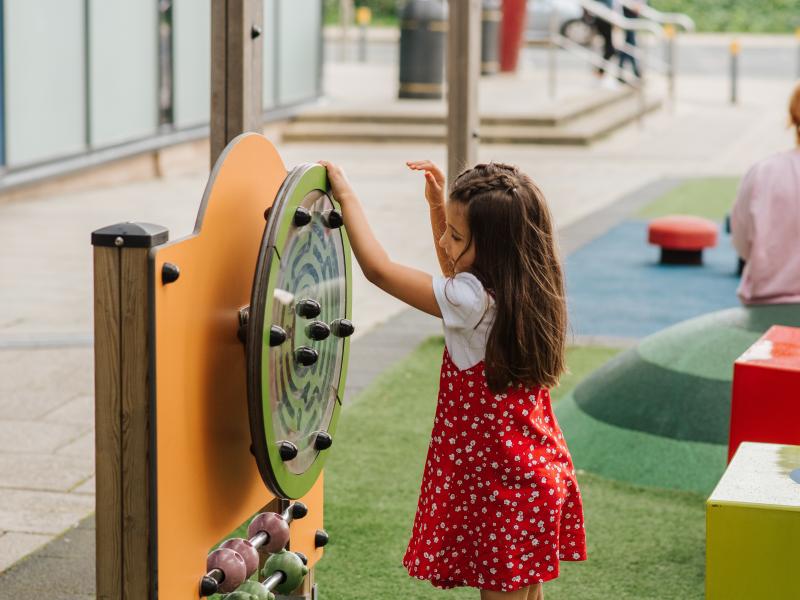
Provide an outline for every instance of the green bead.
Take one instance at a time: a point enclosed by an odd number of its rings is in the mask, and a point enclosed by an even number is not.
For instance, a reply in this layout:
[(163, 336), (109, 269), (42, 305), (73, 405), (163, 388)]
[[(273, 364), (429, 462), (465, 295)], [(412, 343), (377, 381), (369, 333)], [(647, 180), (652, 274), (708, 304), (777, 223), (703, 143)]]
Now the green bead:
[(274, 596), (259, 583), (253, 580), (247, 580), (235, 592), (245, 592), (249, 594), (253, 600), (274, 600)]
[(241, 591), (237, 589), (237, 590), (224, 596), (224, 600), (254, 600), (254, 597), (249, 593)]
[(275, 591), (286, 595), (301, 585), (305, 576), (308, 572), (308, 567), (305, 566), (302, 561), (295, 553), (283, 549), (279, 552), (271, 555), (267, 560), (262, 571), (262, 575), (264, 579), (279, 571), (285, 573), (285, 578), (283, 582), (275, 587)]

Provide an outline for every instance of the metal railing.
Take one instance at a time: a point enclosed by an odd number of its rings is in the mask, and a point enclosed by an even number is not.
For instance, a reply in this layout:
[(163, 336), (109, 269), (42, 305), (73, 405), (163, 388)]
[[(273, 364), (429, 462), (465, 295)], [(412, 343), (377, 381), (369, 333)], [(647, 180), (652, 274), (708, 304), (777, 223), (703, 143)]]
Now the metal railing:
[(594, 0), (575, 0), (594, 19), (605, 21), (622, 30), (648, 34), (660, 41), (666, 41), (664, 60), (649, 56), (645, 48), (624, 43), (618, 46), (616, 50), (630, 55), (640, 66), (640, 77), (623, 70), (610, 60), (604, 58), (593, 50), (571, 40), (560, 33), (557, 12), (553, 12), (550, 19), (548, 44), (549, 50), (548, 62), (550, 95), (555, 98), (557, 82), (557, 50), (562, 49), (595, 67), (608, 72), (617, 71), (617, 78), (636, 92), (640, 103), (640, 118), (646, 109), (646, 101), (644, 93), (646, 73), (651, 70), (662, 73), (667, 79), (670, 98), (674, 98), (676, 70), (676, 53), (675, 40), (678, 28), (684, 31), (695, 31), (694, 21), (687, 15), (680, 13), (664, 13), (635, 0), (619, 0), (622, 6), (637, 12), (638, 16), (634, 18), (629, 18)]

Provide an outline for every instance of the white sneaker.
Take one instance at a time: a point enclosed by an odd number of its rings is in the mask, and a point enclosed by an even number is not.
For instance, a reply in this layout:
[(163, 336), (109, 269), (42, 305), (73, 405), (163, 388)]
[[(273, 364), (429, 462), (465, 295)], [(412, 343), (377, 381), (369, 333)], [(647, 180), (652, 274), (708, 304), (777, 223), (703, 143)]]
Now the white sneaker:
[(610, 74), (606, 73), (602, 79), (600, 84), (603, 89), (612, 90), (616, 90), (620, 88), (620, 83), (613, 77)]

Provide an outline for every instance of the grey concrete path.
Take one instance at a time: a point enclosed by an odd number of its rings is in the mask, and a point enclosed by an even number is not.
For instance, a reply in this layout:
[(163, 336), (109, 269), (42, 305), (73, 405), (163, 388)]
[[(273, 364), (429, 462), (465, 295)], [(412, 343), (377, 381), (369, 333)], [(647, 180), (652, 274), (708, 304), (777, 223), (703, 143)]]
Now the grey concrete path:
[[(94, 229), (117, 221), (138, 220), (165, 224), (175, 238), (191, 231), (207, 174), (203, 159), (159, 179), (11, 202), (0, 202), (0, 473), (0, 571), (88, 516), (94, 507), (91, 318), (91, 250), (88, 234)], [(649, 183), (669, 177), (741, 174), (752, 162), (776, 150), (792, 147), (793, 139), (785, 127), (784, 111), (791, 80), (742, 80), (741, 105), (728, 106), (725, 78), (686, 76), (679, 81), (677, 105), (648, 119), (642, 129), (631, 127), (590, 148), (495, 146), (481, 148), (480, 159), (518, 163), (545, 191), (560, 231)], [(431, 271), (436, 268), (420, 175), (404, 168), (405, 159), (428, 158), (445, 163), (443, 146), (294, 145), (279, 145), (287, 165), (327, 158), (342, 164), (364, 201), (366, 210), (379, 238), (394, 259)], [(355, 275), (354, 318), (359, 328), (354, 348), (359, 348), (359, 339), (400, 312), (403, 306), (366, 282), (359, 272)], [(346, 89), (355, 102), (373, 85), (349, 65), (332, 65), (327, 71), (327, 84), (333, 96)], [(545, 75), (534, 70), (522, 77), (545, 80)], [(349, 76), (350, 85), (334, 87), (331, 78), (341, 83)], [(370, 353), (368, 366), (381, 370)], [(380, 359), (391, 363), (392, 354)]]

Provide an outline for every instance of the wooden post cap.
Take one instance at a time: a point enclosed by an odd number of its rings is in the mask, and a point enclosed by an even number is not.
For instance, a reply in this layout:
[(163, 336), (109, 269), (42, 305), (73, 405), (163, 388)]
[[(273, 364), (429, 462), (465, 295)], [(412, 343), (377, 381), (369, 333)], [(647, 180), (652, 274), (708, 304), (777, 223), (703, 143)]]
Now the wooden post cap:
[(166, 227), (151, 223), (125, 222), (104, 227), (91, 233), (91, 242), (93, 246), (110, 246), (134, 248), (148, 248), (163, 244), (169, 240), (169, 231)]

